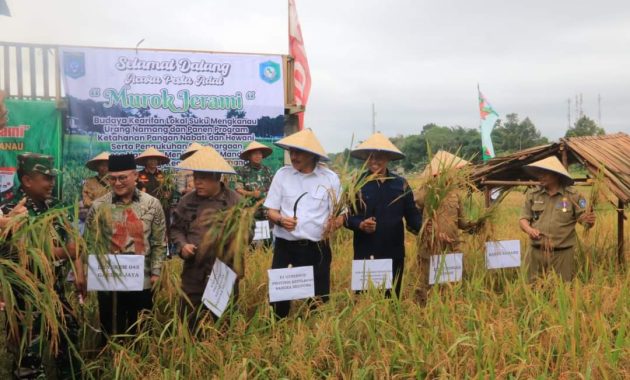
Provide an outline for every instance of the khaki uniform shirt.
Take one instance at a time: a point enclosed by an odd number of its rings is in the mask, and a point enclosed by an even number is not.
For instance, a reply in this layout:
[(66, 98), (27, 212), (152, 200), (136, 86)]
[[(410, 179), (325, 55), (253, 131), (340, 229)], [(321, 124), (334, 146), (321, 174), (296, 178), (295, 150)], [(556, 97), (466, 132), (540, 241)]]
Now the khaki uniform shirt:
[[(586, 206), (586, 200), (571, 187), (563, 187), (555, 195), (550, 195), (544, 187), (538, 187), (527, 193), (520, 219), (527, 219), (530, 223), (531, 227), (538, 229), (548, 240), (551, 249), (563, 249), (571, 247), (576, 244), (576, 240), (575, 225), (581, 215), (585, 212)], [(540, 247), (541, 241), (531, 241), (531, 245), (535, 247)]]
[[(461, 197), (458, 191), (453, 191), (449, 193), (441, 203), (439, 208), (435, 211), (435, 215), (429, 215), (429, 211), (425, 206), (427, 193), (425, 188), (414, 191), (414, 197), (417, 207), (423, 211), (423, 219), (425, 226), (420, 240), (421, 246), (419, 254), (423, 257), (427, 258), (433, 255), (452, 252), (457, 252), (459, 249), (459, 229), (467, 230), (475, 225), (464, 218)], [(452, 243), (441, 242), (438, 238), (439, 233), (444, 233), (450, 238), (455, 241)]]
[(104, 195), (109, 191), (107, 185), (104, 181), (104, 179), (100, 179), (97, 175), (86, 179), (83, 186), (82, 193), (83, 207), (89, 209), (91, 206), (94, 200)]
[[(222, 190), (217, 196), (209, 198), (199, 197), (195, 191), (186, 194), (177, 205), (173, 213), (173, 221), (171, 226), (170, 235), (172, 242), (176, 244), (178, 253), (181, 249), (185, 244), (193, 244), (199, 247), (204, 235), (208, 231), (207, 221), (208, 217), (219, 210), (224, 210), (234, 206), (238, 202), (240, 195), (222, 184)], [(203, 263), (198, 263), (195, 256), (184, 259), (182, 275), (182, 288), (186, 294), (201, 295), (205, 288), (206, 280), (212, 269), (214, 262), (212, 255), (206, 255)]]

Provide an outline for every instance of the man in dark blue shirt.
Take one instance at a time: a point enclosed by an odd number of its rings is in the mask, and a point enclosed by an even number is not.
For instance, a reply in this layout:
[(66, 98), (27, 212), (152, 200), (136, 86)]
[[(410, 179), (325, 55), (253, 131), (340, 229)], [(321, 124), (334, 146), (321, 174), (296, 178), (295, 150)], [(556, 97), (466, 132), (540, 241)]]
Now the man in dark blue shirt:
[[(398, 150), (382, 133), (376, 133), (351, 152), (352, 157), (366, 160), (367, 171), (362, 175), (367, 176), (373, 175), (374, 179), (369, 181), (361, 188), (360, 201), (352, 207), (345, 223), (346, 227), (354, 231), (353, 243), (355, 260), (370, 259), (392, 259), (393, 285), (396, 295), (400, 297), (405, 255), (404, 242), (404, 219), (409, 230), (416, 233), (420, 230), (422, 222), (421, 214), (415, 204), (412, 190), (405, 179), (389, 171), (387, 167), (389, 162), (404, 158), (404, 154)], [(391, 295), (388, 290), (387, 296)]]

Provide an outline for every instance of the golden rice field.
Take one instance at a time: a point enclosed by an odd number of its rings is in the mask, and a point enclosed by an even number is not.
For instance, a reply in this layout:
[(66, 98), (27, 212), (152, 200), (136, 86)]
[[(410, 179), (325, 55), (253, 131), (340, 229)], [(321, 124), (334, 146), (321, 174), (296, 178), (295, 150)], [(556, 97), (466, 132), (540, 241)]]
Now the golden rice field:
[[(154, 313), (142, 319), (142, 334), (113, 340), (103, 352), (93, 352), (94, 335), (88, 327), (85, 331), (83, 348), (89, 377), (101, 379), (302, 379), (325, 378), (360, 379), (451, 379), (455, 378), (510, 379), (630, 379), (630, 275), (619, 267), (616, 260), (616, 214), (611, 206), (602, 204), (599, 208), (597, 225), (587, 235), (579, 226), (578, 273), (574, 282), (566, 284), (551, 276), (533, 285), (527, 283), (524, 270), (486, 271), (482, 243), (476, 236), (464, 236), (465, 272), (463, 282), (432, 288), (427, 306), (421, 307), (413, 301), (413, 287), (418, 270), (415, 263), (416, 252), (413, 235), (407, 235), (407, 256), (402, 300), (385, 299), (378, 290), (357, 296), (349, 291), (352, 254), (351, 235), (347, 230), (338, 232), (333, 242), (332, 299), (312, 313), (301, 303), (294, 303), (292, 315), (286, 320), (274, 321), (267, 306), (266, 271), (270, 266), (271, 252), (258, 249), (246, 255), (246, 278), (242, 281), (237, 308), (216, 323), (206, 322), (197, 337), (192, 337), (176, 316), (177, 284), (181, 264), (178, 259), (167, 262)], [(523, 249), (526, 237), (517, 227), (523, 194), (514, 191), (501, 205), (493, 220), (495, 239), (521, 239)], [(94, 325), (95, 307), (92, 295), (81, 314)], [(10, 363), (5, 355), (3, 375), (8, 373)], [(630, 228), (626, 222), (626, 236), (630, 236)]]

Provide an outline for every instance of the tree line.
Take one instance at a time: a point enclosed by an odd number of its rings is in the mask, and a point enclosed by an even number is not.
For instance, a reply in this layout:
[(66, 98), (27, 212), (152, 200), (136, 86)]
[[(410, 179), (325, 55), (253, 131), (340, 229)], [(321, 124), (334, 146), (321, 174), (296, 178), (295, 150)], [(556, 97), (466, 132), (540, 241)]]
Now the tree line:
[[(419, 134), (393, 136), (390, 140), (407, 156), (402, 160), (392, 163), (392, 168), (406, 171), (416, 171), (422, 169), (427, 164), (429, 157), (429, 151), (447, 150), (475, 163), (481, 162), (481, 136), (479, 130), (475, 128), (466, 128), (459, 126), (442, 126), (432, 123), (423, 126)], [(496, 155), (501, 156), (525, 149), (550, 143), (548, 138), (543, 136), (529, 117), (522, 119), (515, 113), (506, 114), (505, 119), (498, 119), (492, 133), (492, 140)], [(586, 116), (581, 116), (566, 133), (565, 137), (600, 135), (605, 133), (604, 129), (597, 125), (593, 120)], [(346, 162), (353, 167), (361, 167), (362, 161), (349, 158), (350, 149), (348, 148), (341, 152), (329, 155), (334, 162)]]

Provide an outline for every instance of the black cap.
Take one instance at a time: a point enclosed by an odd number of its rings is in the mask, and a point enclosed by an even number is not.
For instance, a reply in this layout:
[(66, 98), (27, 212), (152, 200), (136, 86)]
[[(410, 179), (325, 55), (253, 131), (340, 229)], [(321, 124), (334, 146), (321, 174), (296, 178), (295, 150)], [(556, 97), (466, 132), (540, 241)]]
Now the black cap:
[(119, 155), (110, 155), (108, 162), (108, 168), (109, 172), (115, 172), (131, 170), (136, 170), (136, 166), (135, 157), (133, 154), (121, 154)]

